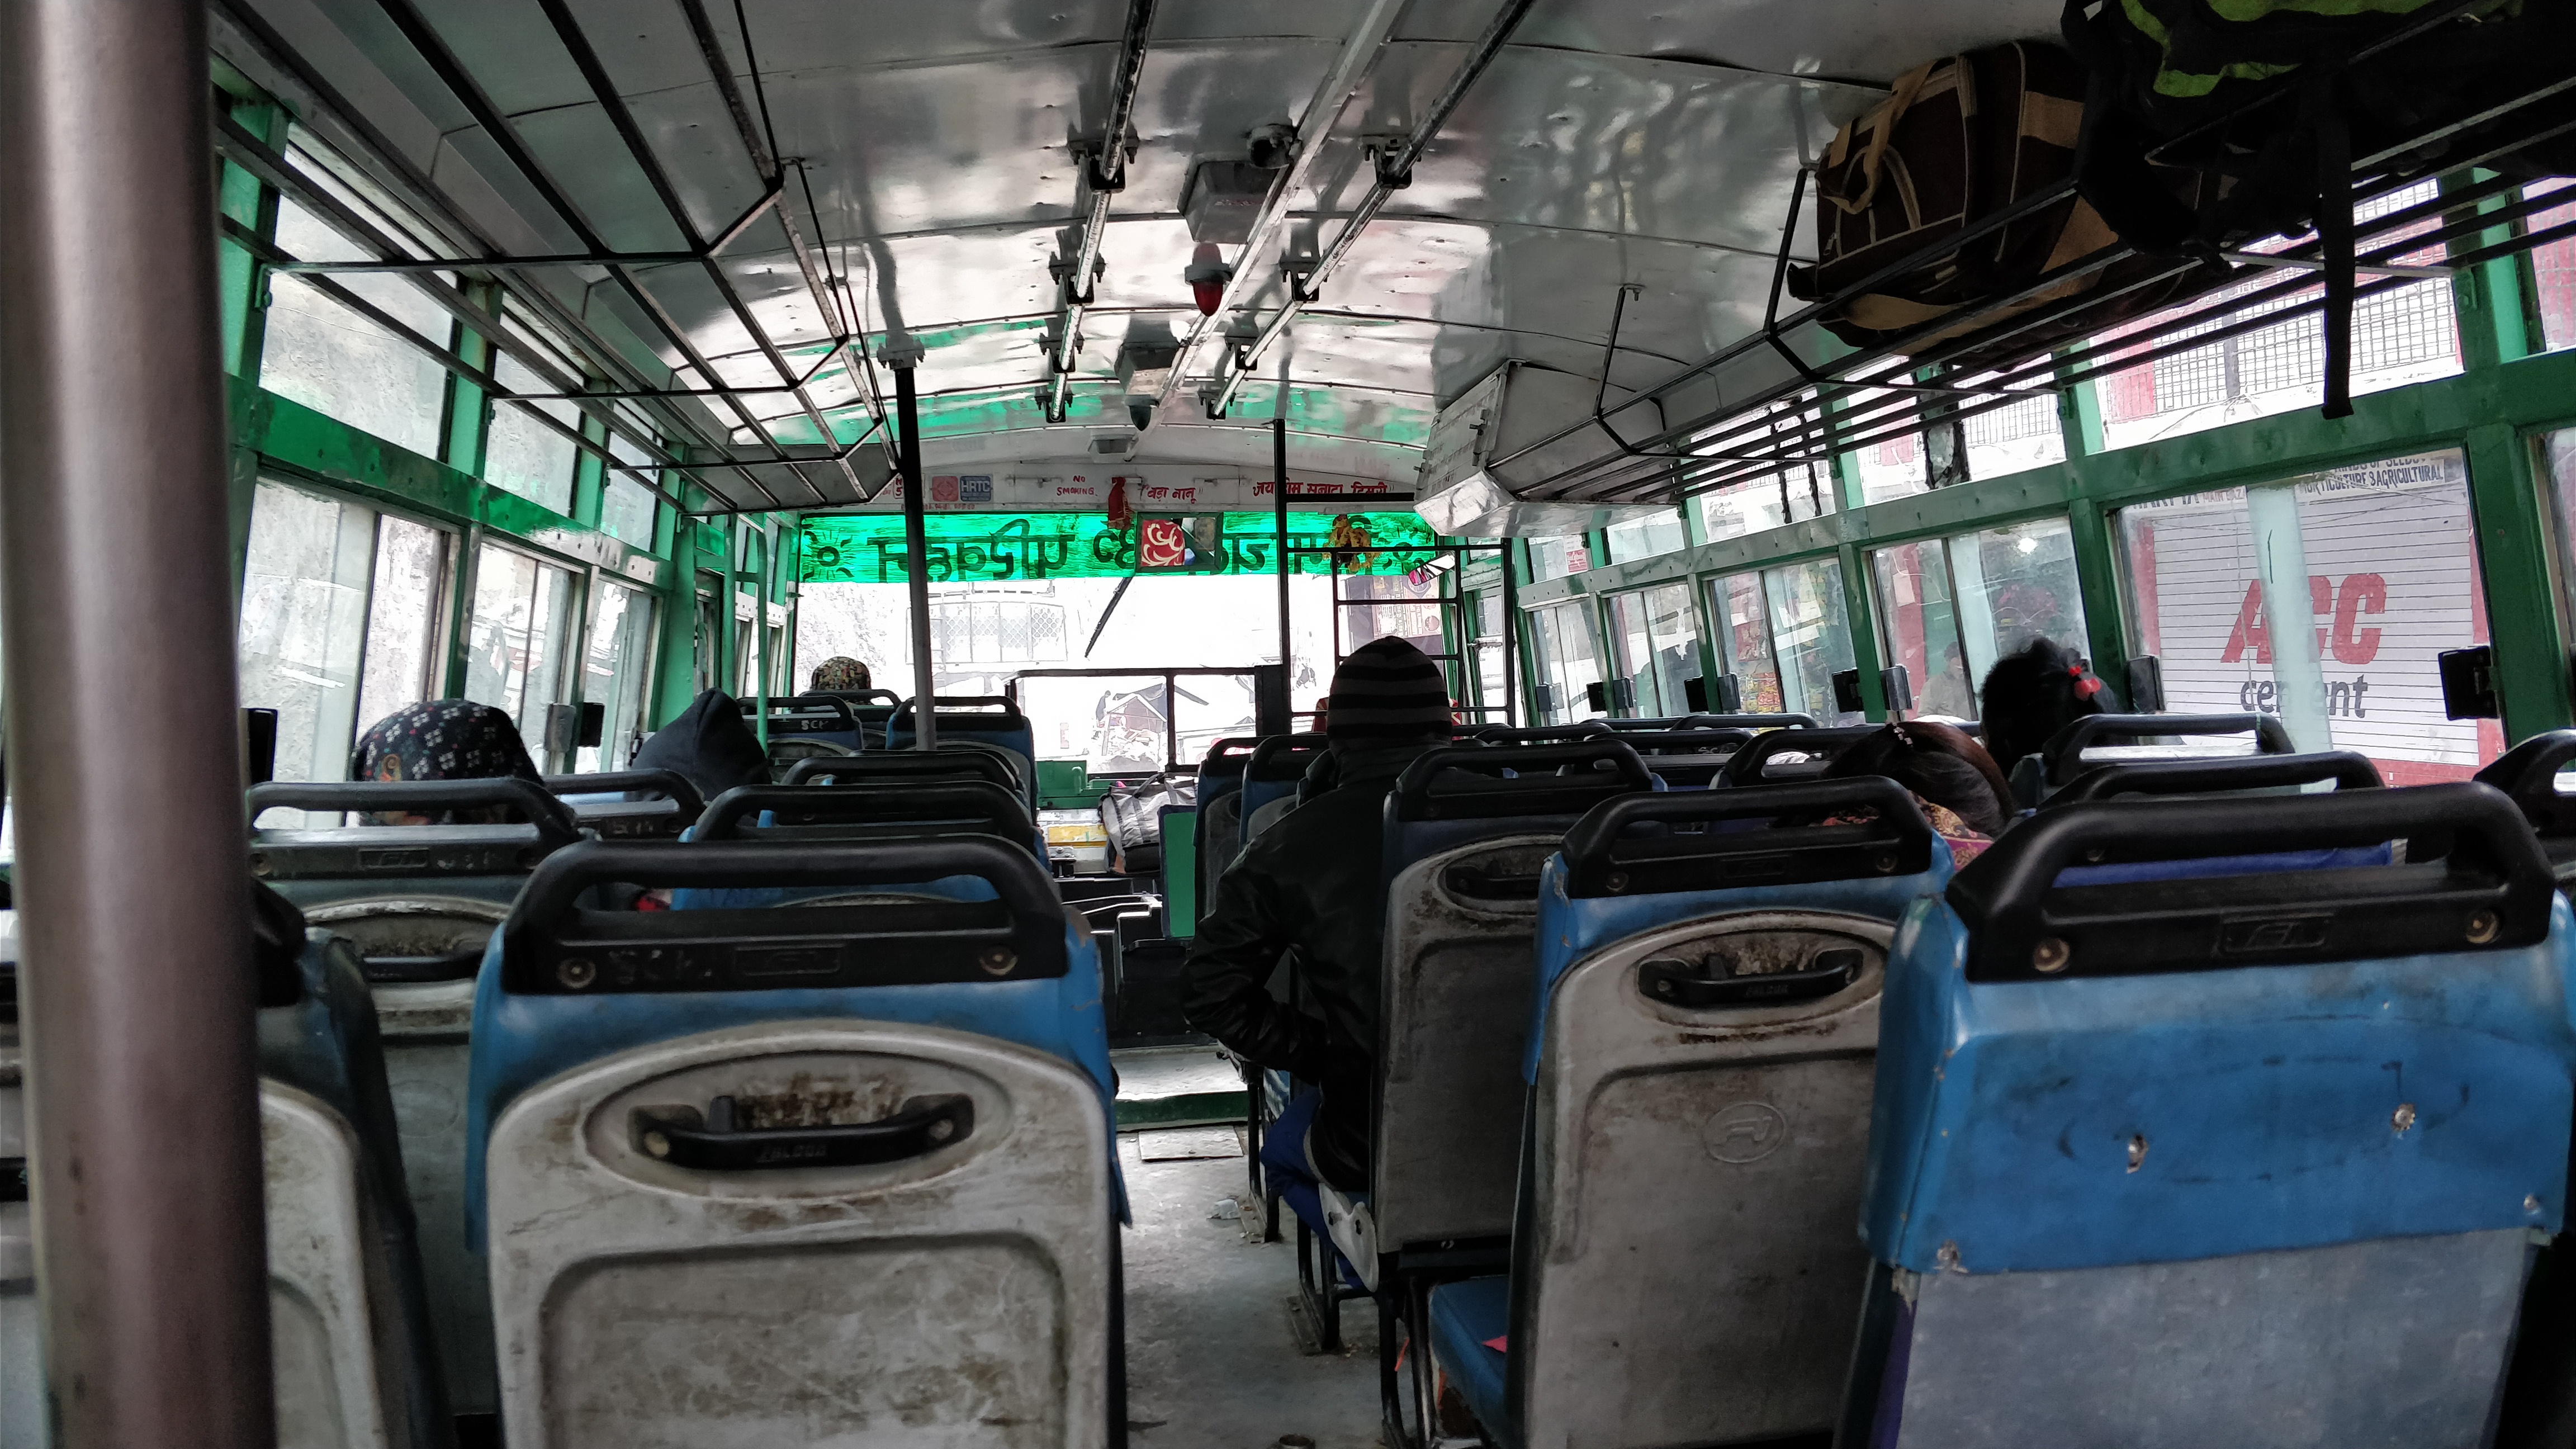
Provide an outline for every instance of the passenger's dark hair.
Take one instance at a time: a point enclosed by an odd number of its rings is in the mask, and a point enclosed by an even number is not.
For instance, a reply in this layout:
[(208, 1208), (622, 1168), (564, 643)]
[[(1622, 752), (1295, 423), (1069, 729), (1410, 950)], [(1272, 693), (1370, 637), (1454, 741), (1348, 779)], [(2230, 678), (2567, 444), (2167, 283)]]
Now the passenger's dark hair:
[(1877, 774), (1892, 779), (1922, 799), (1950, 810), (1974, 830), (1990, 838), (2000, 834), (2013, 813), (2010, 790), (1996, 763), (1976, 740), (1954, 726), (1930, 720), (1893, 723), (1846, 749), (1831, 762), (1824, 774), (1835, 779)]
[(1997, 660), (1984, 679), (1980, 693), (1980, 711), (1986, 750), (1992, 762), (2007, 771), (2022, 757), (2037, 753), (2054, 734), (2077, 718), (2117, 710), (2117, 703), (2104, 683), (2092, 674), (2081, 657), (2045, 638), (2037, 638), (2020, 651)]

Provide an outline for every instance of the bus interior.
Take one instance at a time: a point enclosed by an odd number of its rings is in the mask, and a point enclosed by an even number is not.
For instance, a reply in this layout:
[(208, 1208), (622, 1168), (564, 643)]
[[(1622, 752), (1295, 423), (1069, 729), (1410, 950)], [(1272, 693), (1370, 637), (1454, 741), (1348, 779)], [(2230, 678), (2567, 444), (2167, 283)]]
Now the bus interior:
[[(1443, 1449), (2576, 1448), (2575, 1249), (2564, 1241), (2576, 1094), (2576, 380), (2576, 5), (2567, 0), (970, 0), (20, 0), (0, 13), (0, 700), (0, 1449), (893, 1449)], [(1395, 656), (1438, 678), (1447, 713), (1376, 778), (1356, 676)], [(1251, 938), (1290, 1054), (1220, 1037), (1207, 963)], [(385, 764), (370, 742), (470, 714), (518, 763), (463, 767), (440, 736)], [(1355, 1170), (1318, 1146), (1336, 1110), (1366, 1124)]]

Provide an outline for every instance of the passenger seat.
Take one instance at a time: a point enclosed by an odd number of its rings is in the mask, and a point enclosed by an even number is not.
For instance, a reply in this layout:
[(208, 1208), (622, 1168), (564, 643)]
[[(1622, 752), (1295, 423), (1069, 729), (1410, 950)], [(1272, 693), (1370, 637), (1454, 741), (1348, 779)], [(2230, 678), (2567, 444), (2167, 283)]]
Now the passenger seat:
[(1886, 779), (1869, 778), (1626, 796), (1595, 807), (1569, 834), (1541, 877), (1537, 969), (1524, 1075), (1532, 1088), (1524, 1124), (1510, 1275), (1441, 1286), (1430, 1295), (1431, 1345), (1480, 1422), (1500, 1445), (1616, 1448), (1741, 1442), (1828, 1430), (1835, 1419), (1868, 1259), (1852, 1230), (1861, 1202), (1884, 965), (1900, 916), (1949, 880), (1951, 858), (1904, 790)]
[[(1024, 844), (953, 836), (921, 841), (575, 846), (541, 866), (490, 948), (479, 985), (472, 1090), (472, 1212), (490, 1254), (505, 1434), (513, 1449), (702, 1449), (706, 1444), (1019, 1442), (1101, 1447), (1123, 1431), (1112, 1083), (1092, 940)], [(788, 909), (585, 911), (583, 892), (611, 883), (716, 889), (841, 887), (841, 896)], [(869, 890), (955, 876), (978, 878), (988, 899), (863, 898)]]

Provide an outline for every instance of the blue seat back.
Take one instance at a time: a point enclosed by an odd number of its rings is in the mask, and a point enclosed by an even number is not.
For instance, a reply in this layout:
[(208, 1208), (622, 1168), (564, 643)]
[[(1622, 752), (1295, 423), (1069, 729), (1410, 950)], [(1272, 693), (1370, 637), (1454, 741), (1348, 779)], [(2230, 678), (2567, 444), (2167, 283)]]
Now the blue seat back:
[(1599, 802), (1621, 794), (1653, 789), (1653, 781), (1636, 750), (1625, 740), (1604, 735), (1572, 743), (1523, 746), (1452, 745), (1429, 750), (1408, 764), (1387, 796), (1383, 819), (1381, 880), (1390, 885), (1405, 868), (1425, 858), (1461, 846), (1511, 835), (1564, 832)]
[[(485, 1145), (492, 1122), (518, 1093), (564, 1070), (629, 1048), (733, 1026), (811, 1018), (855, 1018), (953, 1028), (1048, 1052), (1079, 1067), (1096, 1084), (1106, 1114), (1114, 1096), (1103, 1016), (1099, 960), (1088, 929), (1061, 905), (1037, 857), (995, 839), (956, 837), (915, 841), (820, 844), (717, 842), (639, 846), (591, 842), (560, 853), (539, 870), (488, 949), (476, 996), (468, 1107), (468, 1212), (477, 1241), (481, 1234)], [(609, 882), (706, 889), (780, 887), (929, 894), (919, 883), (960, 878), (983, 882), (988, 899), (655, 912), (585, 911), (582, 893)]]
[(1230, 846), (1236, 851), (1249, 842), (1252, 816), (1266, 805), (1295, 794), (1311, 762), (1329, 747), (1323, 734), (1301, 733), (1263, 737), (1245, 766), (1237, 823), (1238, 837)]
[(818, 693), (768, 699), (765, 714), (758, 701), (746, 698), (738, 702), (747, 720), (765, 726), (767, 742), (773, 746), (789, 740), (824, 743), (855, 751), (868, 749), (867, 732), (852, 703), (837, 694)]
[[(1879, 733), (1885, 726), (1864, 725), (1827, 728), (1802, 728), (1765, 731), (1732, 753), (1711, 784), (1727, 787), (1792, 782), (1817, 778), (1840, 752)], [(1805, 757), (1793, 762), (1778, 757), (1793, 754)]]
[[(1910, 914), (1887, 973), (1864, 1230), (1879, 1260), (1917, 1271), (2009, 1272), (2179, 1261), (2374, 1239), (2560, 1225), (2564, 1202), (2576, 1033), (2569, 1020), (2570, 917), (2535, 841), (2511, 803), (2485, 786), (2463, 784), (2289, 797), (2081, 804), (2040, 812)], [(2403, 864), (2070, 886), (2068, 864), (2114, 849), (2138, 863), (2368, 849), (2394, 839), (2455, 842), (2443, 860)]]
[(2208, 755), (2174, 754), (2173, 747), (2111, 745), (2110, 741), (2165, 737), (2210, 738), (2239, 734), (2252, 735), (2252, 756), (2284, 756), (2297, 750), (2279, 716), (2257, 712), (2215, 714), (2101, 714), (2080, 717), (2058, 730), (2037, 754), (2018, 760), (1998, 761), (2022, 806), (2036, 806), (2092, 767), (2110, 761), (2108, 756), (2087, 760), (2086, 751), (2104, 747), (2128, 751), (2129, 763), (2179, 759), (2181, 763), (2208, 763)]
[[(1835, 911), (1891, 921), (1948, 883), (1953, 869), (1949, 848), (1929, 827), (1910, 795), (1894, 782), (1875, 776), (1716, 790), (1628, 795), (1593, 808), (1567, 835), (1564, 848), (1543, 867), (1539, 892), (1538, 961), (1523, 1078), (1535, 1082), (1548, 1004), (1557, 980), (1592, 951), (1638, 932), (1697, 917), (1774, 908)], [(1874, 817), (1864, 824), (1810, 823), (1864, 814)], [(1674, 825), (1699, 825), (1697, 832), (1673, 832)]]
[[(960, 781), (856, 786), (743, 786), (717, 797), (683, 839), (694, 842), (765, 841), (816, 845), (900, 841), (954, 837), (990, 837), (1029, 849), (1043, 862), (1045, 844), (1015, 795), (987, 781)], [(763, 886), (695, 887), (673, 891), (672, 908), (686, 910), (772, 907), (848, 893), (839, 885)], [(978, 880), (965, 879), (916, 888), (961, 899), (993, 899), (991, 887)]]
[[(1032, 727), (1014, 702), (1001, 696), (985, 697), (939, 697), (934, 702), (934, 722), (942, 747), (953, 741), (977, 743), (1007, 751), (1019, 772), (1031, 810), (1035, 809), (1036, 760)], [(887, 720), (884, 738), (889, 749), (909, 749), (917, 738), (912, 719), (919, 702), (907, 699)]]
[(1243, 788), (1246, 770), (1254, 753), (1261, 741), (1259, 737), (1226, 737), (1214, 741), (1198, 769), (1196, 801), (1202, 811), (1219, 800), (1238, 792)]
[(2558, 774), (2576, 760), (2576, 728), (2542, 733), (2520, 743), (2479, 771), (2475, 778), (2504, 792), (2524, 814), (2563, 878), (2576, 876), (2576, 796), (2562, 794), (2557, 787)]

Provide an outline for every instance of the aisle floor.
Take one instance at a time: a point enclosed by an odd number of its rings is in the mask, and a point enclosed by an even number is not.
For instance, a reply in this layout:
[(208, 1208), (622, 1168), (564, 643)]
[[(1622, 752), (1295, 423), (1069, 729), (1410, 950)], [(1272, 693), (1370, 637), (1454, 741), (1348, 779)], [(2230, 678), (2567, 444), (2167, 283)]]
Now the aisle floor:
[(1133, 1133), (1121, 1138), (1121, 1155), (1135, 1220), (1124, 1239), (1130, 1439), (1133, 1449), (1269, 1449), (1285, 1434), (1308, 1435), (1318, 1449), (1370, 1449), (1381, 1444), (1376, 1387), (1376, 1314), (1364, 1299), (1343, 1307), (1343, 1351), (1314, 1355), (1302, 1349), (1293, 1319), (1296, 1279), (1293, 1220), (1283, 1212), (1282, 1242), (1248, 1244), (1238, 1221), (1210, 1219), (1221, 1199), (1250, 1195), (1243, 1157), (1145, 1162)]

